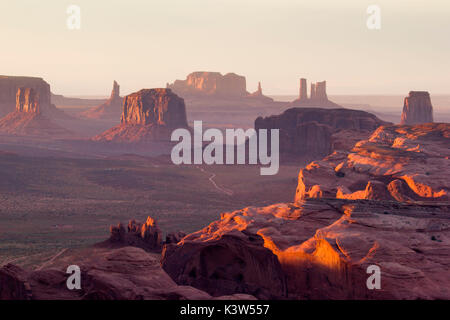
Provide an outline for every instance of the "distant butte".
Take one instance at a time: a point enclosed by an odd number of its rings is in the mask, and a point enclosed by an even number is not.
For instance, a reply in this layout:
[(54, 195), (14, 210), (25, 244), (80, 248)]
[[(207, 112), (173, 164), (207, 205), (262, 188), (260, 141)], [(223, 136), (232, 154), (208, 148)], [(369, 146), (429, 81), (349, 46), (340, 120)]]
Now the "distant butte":
[(116, 81), (114, 81), (112, 90), (110, 98), (104, 103), (96, 107), (94, 107), (82, 113), (82, 117), (83, 116), (87, 118), (106, 119), (120, 119), (122, 112), (123, 98), (120, 97), (120, 87)]
[(174, 128), (187, 128), (186, 110), (184, 100), (172, 92), (171, 89), (159, 88), (155, 89), (144, 89), (124, 97), (123, 110), (120, 124), (93, 138), (94, 141), (106, 141), (126, 143), (133, 142), (170, 141), (170, 135)]
[(401, 117), (401, 124), (411, 125), (418, 124), (433, 122), (433, 108), (431, 102), (430, 93), (423, 91), (410, 91), (408, 97), (405, 97), (403, 111)]
[(326, 81), (319, 82), (311, 84), (310, 95), (308, 99), (307, 90), (307, 81), (305, 78), (301, 78), (300, 83), (299, 98), (291, 102), (289, 106), (296, 107), (312, 107), (335, 108), (342, 108), (341, 106), (329, 100), (326, 91)]

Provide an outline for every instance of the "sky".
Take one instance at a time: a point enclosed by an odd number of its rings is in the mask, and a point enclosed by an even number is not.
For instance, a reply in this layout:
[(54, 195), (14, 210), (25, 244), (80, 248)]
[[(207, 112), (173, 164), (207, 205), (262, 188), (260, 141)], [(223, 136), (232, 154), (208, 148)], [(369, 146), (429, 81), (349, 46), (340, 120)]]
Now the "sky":
[[(255, 91), (259, 80), (266, 95), (297, 94), (299, 78), (303, 77), (311, 81), (327, 80), (328, 94), (406, 94), (411, 90), (426, 90), (433, 94), (450, 94), (450, 0), (308, 0), (94, 0), (15, 0), (0, 2), (0, 75), (42, 76), (50, 84), (54, 93), (68, 95), (109, 96), (114, 78), (119, 82), (123, 95), (145, 88), (165, 87), (166, 83), (185, 78), (192, 71), (234, 72), (247, 77), (247, 90)], [(381, 10), (381, 28), (376, 30), (367, 29), (368, 5), (378, 5)], [(80, 7), (80, 29), (71, 30), (66, 26), (69, 15), (66, 11), (71, 4)]]

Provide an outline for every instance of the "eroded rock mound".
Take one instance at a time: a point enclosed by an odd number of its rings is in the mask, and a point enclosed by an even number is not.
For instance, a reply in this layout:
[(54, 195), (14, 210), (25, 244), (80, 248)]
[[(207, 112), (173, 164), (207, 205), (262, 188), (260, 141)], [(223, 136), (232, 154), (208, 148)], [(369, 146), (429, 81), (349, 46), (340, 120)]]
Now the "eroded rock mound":
[[(267, 278), (263, 283), (254, 282), (275, 296), (283, 292), (281, 275), (270, 257), (261, 268), (256, 268), (257, 247), (264, 247), (277, 257), (287, 282), (287, 299), (448, 299), (450, 295), (447, 263), (450, 246), (449, 235), (449, 206), (436, 205), (400, 204), (393, 206), (391, 202), (370, 200), (310, 199), (296, 204), (280, 204), (259, 208), (252, 207), (222, 214), (221, 218), (202, 230), (187, 236), (179, 245), (167, 247), (162, 266), (177, 283), (189, 283), (199, 288), (216, 291), (221, 287), (237, 290), (251, 279)], [(382, 277), (382, 290), (369, 290), (367, 286), (367, 267), (372, 265), (380, 266)], [(248, 265), (253, 264), (250, 273), (235, 277), (239, 265)]]
[(300, 81), (299, 98), (290, 103), (290, 106), (295, 107), (311, 107), (336, 108), (342, 108), (341, 106), (329, 100), (326, 91), (326, 81), (311, 83), (310, 93), (310, 97), (308, 97), (307, 92), (307, 81), (305, 78), (301, 78)]
[(177, 128), (188, 128), (184, 100), (176, 95), (169, 89), (143, 89), (135, 93), (126, 96), (124, 100), (121, 124), (108, 130), (92, 139), (98, 141), (129, 142), (146, 142), (160, 140), (170, 141), (170, 136), (173, 130)]
[(120, 222), (118, 225), (110, 227), (110, 234), (109, 243), (125, 246), (133, 246), (142, 248), (151, 251), (159, 251), (162, 247), (162, 232), (158, 226), (156, 220), (149, 216), (145, 223), (139, 223), (134, 220), (130, 220), (126, 229)]
[(346, 149), (350, 148), (349, 141), (353, 141), (353, 145), (356, 139), (362, 139), (369, 136), (369, 134), (379, 126), (387, 123), (379, 119), (374, 115), (363, 111), (347, 109), (298, 108), (292, 108), (287, 110), (280, 115), (267, 117), (264, 118), (260, 117), (255, 120), (255, 129), (280, 129), (280, 152), (294, 155), (312, 157), (322, 157), (330, 154), (333, 150), (340, 149)]
[(115, 119), (119, 120), (121, 116), (123, 109), (122, 107), (123, 103), (123, 99), (120, 95), (120, 87), (116, 81), (113, 82), (113, 87), (110, 98), (106, 102), (83, 113), (82, 116), (89, 118), (106, 119)]
[[(72, 249), (66, 250), (35, 271), (25, 271), (15, 266), (9, 265), (0, 268), (0, 299), (65, 300), (195, 300), (214, 299), (209, 294), (193, 287), (177, 285), (162, 269), (159, 262), (160, 258), (159, 254), (154, 254), (135, 247), (107, 248), (99, 246), (84, 249)], [(70, 274), (66, 273), (67, 267), (75, 263), (81, 268), (81, 289), (69, 290), (65, 284)], [(247, 295), (235, 295), (220, 298), (231, 299), (255, 299)]]
[(420, 124), (425, 123), (433, 122), (433, 108), (431, 102), (430, 93), (423, 91), (410, 91), (408, 97), (405, 97), (403, 111), (401, 117), (401, 124), (410, 125)]
[(264, 247), (262, 238), (255, 234), (247, 235), (243, 233), (235, 235), (232, 233), (221, 236), (218, 232), (212, 235), (216, 225), (212, 225), (206, 229), (189, 235), (177, 244), (166, 244), (163, 251), (162, 264), (163, 269), (179, 284), (192, 286), (207, 292), (213, 296), (228, 295), (238, 293), (249, 294), (261, 299), (283, 298), (287, 295), (285, 280), (278, 260), (271, 252)]
[(420, 201), (447, 201), (450, 188), (448, 172), (450, 172), (450, 124), (429, 123), (415, 126), (382, 126), (373, 133), (368, 140), (363, 140), (357, 143), (351, 151), (342, 151), (336, 152), (322, 160), (313, 162), (300, 171), (296, 196), (296, 202), (309, 198), (375, 199), (380, 200), (394, 200), (403, 202)]

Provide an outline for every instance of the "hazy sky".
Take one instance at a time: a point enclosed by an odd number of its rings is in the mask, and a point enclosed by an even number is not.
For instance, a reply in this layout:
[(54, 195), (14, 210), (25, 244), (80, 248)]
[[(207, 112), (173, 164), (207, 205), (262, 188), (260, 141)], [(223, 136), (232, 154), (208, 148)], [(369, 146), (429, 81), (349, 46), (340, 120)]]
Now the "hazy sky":
[[(0, 5), (0, 74), (41, 76), (51, 84), (53, 92), (68, 95), (109, 95), (113, 79), (118, 80), (124, 95), (142, 88), (162, 87), (176, 79), (184, 79), (191, 71), (205, 71), (234, 72), (246, 76), (248, 91), (255, 91), (258, 80), (262, 82), (263, 90), (266, 94), (296, 94), (298, 90), (298, 78), (305, 77), (312, 81), (328, 80), (328, 94), (359, 94), (372, 93), (405, 94), (411, 90), (428, 90), (433, 94), (450, 93), (450, 0), (309, 0), (116, 0), (103, 1), (97, 0), (33, 0), (2, 1)], [(381, 30), (370, 30), (366, 27), (367, 7), (372, 4), (381, 6)], [(71, 3), (81, 7), (81, 30), (69, 30), (66, 23), (68, 15), (65, 10)]]

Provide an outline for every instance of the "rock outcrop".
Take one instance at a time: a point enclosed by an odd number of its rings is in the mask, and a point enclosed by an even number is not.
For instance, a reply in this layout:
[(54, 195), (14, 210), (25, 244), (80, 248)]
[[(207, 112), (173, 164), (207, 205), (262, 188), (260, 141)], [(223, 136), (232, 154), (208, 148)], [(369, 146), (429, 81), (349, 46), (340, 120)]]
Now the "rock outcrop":
[(172, 92), (171, 89), (143, 89), (124, 98), (123, 109), (120, 125), (116, 126), (93, 138), (94, 141), (132, 142), (147, 142), (160, 140), (165, 141), (170, 141), (170, 136), (173, 130), (177, 128), (188, 128), (184, 100)]
[(405, 97), (403, 111), (401, 117), (401, 124), (410, 125), (420, 124), (425, 123), (433, 122), (433, 109), (429, 93), (424, 91), (410, 91), (408, 97)]
[(352, 150), (336, 152), (322, 160), (312, 162), (300, 171), (296, 196), (297, 203), (309, 198), (373, 199), (378, 200), (409, 202), (445, 202), (449, 200), (450, 184), (450, 124), (429, 123), (415, 126), (380, 126), (368, 139), (357, 142)]
[(263, 246), (263, 239), (256, 234), (248, 235), (242, 234), (234, 235), (230, 233), (222, 236), (214, 224), (205, 229), (189, 235), (177, 244), (165, 244), (162, 260), (162, 267), (178, 284), (192, 286), (207, 292), (213, 296), (228, 295), (238, 293), (249, 294), (261, 299), (269, 299), (286, 297), (287, 293), (284, 276), (279, 263), (275, 255)]
[[(160, 255), (151, 253), (135, 247), (129, 247), (114, 248), (102, 246), (94, 246), (89, 248), (79, 249), (68, 249), (46, 263), (44, 268), (33, 271), (26, 271), (14, 265), (7, 265), (0, 268), (0, 300), (153, 300), (201, 300), (214, 299), (210, 294), (192, 287), (177, 285), (160, 267)], [(75, 263), (81, 268), (81, 289), (68, 290), (66, 282), (70, 274), (66, 273), (67, 267)], [(254, 299), (254, 297), (247, 295), (220, 296), (219, 299)]]
[(123, 107), (123, 99), (120, 95), (120, 87), (116, 81), (114, 81), (112, 90), (110, 98), (104, 103), (98, 106), (88, 110), (82, 113), (82, 116), (89, 118), (106, 119), (120, 119), (123, 110), (122, 105)]
[(41, 78), (29, 77), (1, 76), (0, 77), (0, 116), (3, 116), (7, 114), (15, 111), (16, 107), (16, 97), (19, 88), (27, 88), (32, 89), (39, 98), (40, 105), (44, 107), (44, 108), (51, 105), (50, 96), (50, 85)]
[(350, 147), (348, 141), (350, 136), (350, 141), (356, 141), (368, 137), (370, 133), (378, 127), (386, 123), (372, 114), (363, 111), (347, 109), (298, 108), (291, 108), (279, 115), (264, 118), (260, 117), (255, 120), (255, 129), (280, 129), (280, 152), (297, 156), (316, 157), (322, 157), (327, 155), (336, 149), (345, 149)]
[(308, 99), (307, 90), (307, 81), (305, 78), (301, 78), (300, 81), (299, 98), (293, 101), (289, 105), (292, 107), (312, 107), (335, 108), (342, 108), (341, 106), (329, 100), (326, 91), (326, 81), (311, 83), (310, 92), (310, 96)]
[(162, 247), (162, 233), (157, 224), (156, 220), (155, 220), (149, 216), (145, 223), (139, 223), (134, 220), (130, 220), (126, 229), (120, 222), (118, 225), (110, 227), (110, 235), (109, 242), (116, 245), (123, 246), (132, 246), (141, 248), (148, 251), (160, 251)]
[(10, 135), (20, 135), (31, 136), (50, 137), (67, 136), (71, 135), (70, 131), (63, 128), (54, 123), (49, 117), (52, 113), (44, 112), (49, 110), (49, 106), (45, 104), (49, 98), (44, 95), (44, 105), (42, 101), (41, 93), (32, 88), (21, 87), (17, 89), (16, 98), (16, 111), (10, 113), (6, 116), (0, 119), (0, 133)]
[[(388, 201), (328, 199), (310, 199), (293, 204), (277, 204), (259, 208), (252, 207), (222, 214), (221, 218), (200, 231), (189, 235), (177, 245), (168, 248), (169, 258), (163, 261), (163, 266), (177, 283), (187, 282), (198, 288), (204, 288), (230, 282), (236, 265), (255, 265), (256, 247), (266, 248), (277, 257), (287, 284), (287, 298), (292, 299), (450, 299), (450, 281), (448, 277), (448, 253), (450, 248), (449, 205), (393, 204)], [(280, 292), (282, 280), (273, 276), (279, 274), (278, 268), (274, 269), (273, 259), (253, 272), (255, 277), (264, 276), (268, 278), (261, 285), (272, 297), (285, 298)], [(381, 290), (369, 290), (367, 286), (368, 267), (374, 265), (381, 269)], [(235, 251), (227, 245), (231, 237), (239, 240), (239, 256), (232, 255)], [(241, 283), (242, 288), (248, 278), (239, 276), (232, 283)], [(251, 254), (242, 254), (251, 247)], [(237, 285), (224, 288), (241, 288)], [(200, 264), (203, 258), (205, 265)]]

